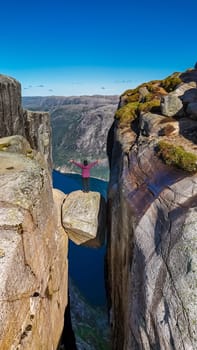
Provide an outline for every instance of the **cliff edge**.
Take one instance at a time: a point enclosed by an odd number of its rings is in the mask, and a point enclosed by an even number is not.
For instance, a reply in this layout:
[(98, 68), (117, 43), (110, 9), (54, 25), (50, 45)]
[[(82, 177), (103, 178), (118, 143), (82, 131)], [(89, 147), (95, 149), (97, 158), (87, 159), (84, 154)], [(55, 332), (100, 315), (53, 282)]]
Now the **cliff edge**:
[(59, 219), (61, 215), (61, 205), (65, 194), (56, 190), (52, 191), (50, 175), (44, 157), (31, 149), (29, 144), (22, 136), (14, 136), (0, 139), (0, 264), (0, 317), (1, 321), (0, 332), (0, 346), (1, 350), (14, 349), (44, 349), (56, 349), (62, 332), (64, 321), (64, 313), (67, 302), (68, 261), (67, 263), (68, 239)]
[(115, 116), (115, 120), (108, 137), (108, 153), (111, 167), (111, 171), (108, 198), (109, 218), (108, 222), (109, 232), (107, 254), (110, 319), (112, 328), (113, 350), (135, 350), (170, 349), (193, 350), (197, 348), (197, 309), (196, 305), (197, 295), (197, 282), (196, 278), (197, 264), (197, 243), (196, 239), (197, 223), (197, 69), (191, 69), (183, 73), (175, 73), (163, 80), (154, 81), (143, 84), (135, 89), (126, 91), (121, 97), (119, 107)]

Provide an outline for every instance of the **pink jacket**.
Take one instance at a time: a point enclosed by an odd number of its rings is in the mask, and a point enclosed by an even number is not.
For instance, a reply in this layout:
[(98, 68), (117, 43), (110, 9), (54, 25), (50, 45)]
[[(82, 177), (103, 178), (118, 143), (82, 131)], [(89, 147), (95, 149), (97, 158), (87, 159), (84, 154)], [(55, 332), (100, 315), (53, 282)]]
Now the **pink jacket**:
[(98, 161), (93, 162), (88, 164), (88, 165), (85, 166), (84, 164), (76, 162), (77, 161), (73, 161), (74, 164), (82, 169), (82, 177), (85, 178), (89, 178), (90, 176), (90, 169), (95, 166), (98, 162)]

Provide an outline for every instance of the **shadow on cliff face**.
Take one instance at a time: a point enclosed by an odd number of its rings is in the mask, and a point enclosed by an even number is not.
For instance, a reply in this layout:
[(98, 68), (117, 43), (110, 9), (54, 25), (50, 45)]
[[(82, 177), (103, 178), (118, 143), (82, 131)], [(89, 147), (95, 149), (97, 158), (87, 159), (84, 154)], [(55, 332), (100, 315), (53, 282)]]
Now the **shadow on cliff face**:
[[(186, 117), (178, 118), (180, 133), (182, 135), (190, 141), (191, 141), (195, 144), (197, 144), (197, 122), (196, 118), (192, 119), (187, 115), (189, 114), (187, 110), (189, 103), (196, 103), (197, 99), (197, 89), (193, 87), (193, 88), (186, 90), (180, 98), (182, 100), (183, 104), (183, 108), (185, 116)], [(197, 81), (197, 71), (196, 66), (194, 70), (185, 72), (180, 75), (180, 79), (181, 79), (183, 83), (188, 84)]]
[(179, 127), (180, 134), (187, 139), (195, 144), (197, 144), (197, 121), (195, 120), (190, 119), (190, 118), (186, 116), (178, 119)]
[(95, 238), (89, 240), (81, 244), (81, 246), (87, 247), (98, 248), (102, 247), (105, 244), (106, 240), (106, 202), (104, 197), (102, 196), (101, 195), (100, 199), (98, 212), (97, 221), (98, 222), (96, 235)]
[(112, 159), (114, 164), (119, 158), (122, 154), (122, 147), (121, 143), (117, 140), (116, 139), (115, 134), (116, 136), (116, 121), (114, 121), (109, 130), (107, 137), (107, 154), (109, 162), (110, 168), (111, 169), (113, 165), (112, 163)]
[(115, 132), (115, 123), (114, 121), (110, 129), (109, 130), (107, 138), (107, 154), (109, 162), (110, 167), (111, 169), (112, 157), (112, 153), (114, 140)]
[(107, 153), (109, 164), (110, 170), (110, 181), (112, 185), (118, 184), (120, 173), (122, 168), (122, 164), (121, 160), (122, 156), (122, 147), (121, 143), (117, 140), (115, 136), (116, 134), (116, 122), (114, 121), (108, 133), (107, 140)]
[(69, 291), (68, 294), (68, 304), (65, 311), (64, 318), (64, 326), (61, 337), (59, 345), (57, 349), (58, 350), (77, 350), (75, 336), (72, 328), (70, 310), (70, 302)]

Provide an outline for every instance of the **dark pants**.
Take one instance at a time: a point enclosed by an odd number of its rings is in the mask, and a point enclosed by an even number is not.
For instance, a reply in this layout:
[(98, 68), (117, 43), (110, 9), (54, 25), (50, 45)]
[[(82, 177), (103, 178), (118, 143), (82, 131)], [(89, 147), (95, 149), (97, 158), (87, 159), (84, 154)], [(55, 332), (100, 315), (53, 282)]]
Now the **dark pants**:
[(89, 192), (89, 178), (82, 178), (83, 191), (85, 192)]

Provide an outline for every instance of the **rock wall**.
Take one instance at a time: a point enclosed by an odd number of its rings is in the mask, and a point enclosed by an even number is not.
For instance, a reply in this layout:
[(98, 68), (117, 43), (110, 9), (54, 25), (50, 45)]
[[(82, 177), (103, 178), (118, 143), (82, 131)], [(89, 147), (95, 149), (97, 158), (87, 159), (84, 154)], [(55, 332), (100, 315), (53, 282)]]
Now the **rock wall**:
[(0, 126), (1, 124), (0, 133), (0, 137), (9, 136), (17, 133), (23, 129), (23, 121), (21, 117), (22, 113), (21, 102), (21, 87), (20, 83), (13, 78), (2, 75), (0, 75)]
[(4, 75), (0, 75), (0, 137), (4, 137), (14, 135), (21, 135), (25, 137), (29, 142), (31, 147), (36, 150), (43, 154), (45, 158), (48, 163), (49, 170), (52, 171), (52, 161), (51, 138), (51, 134), (50, 117), (48, 113), (42, 112), (32, 112), (23, 110), (21, 103), (21, 87), (20, 83), (13, 78)]
[(19, 82), (12, 78), (0, 75), (0, 137), (0, 169), (0, 301), (0, 349), (5, 350), (33, 350), (37, 349), (44, 350), (57, 348), (64, 325), (64, 313), (67, 305), (68, 281), (68, 237), (62, 226), (61, 219), (62, 204), (65, 196), (62, 192), (52, 189), (51, 182), (52, 159), (51, 154), (51, 131), (49, 114), (40, 112), (31, 112), (23, 110), (21, 106), (21, 87)]
[(64, 323), (64, 313), (67, 302), (67, 296), (68, 264), (67, 260), (68, 244), (68, 239), (61, 225), (61, 210), (64, 194), (56, 190), (52, 192), (51, 179), (44, 158), (35, 151), (31, 150), (30, 146), (26, 140), (20, 136), (14, 136), (0, 139), (0, 271), (0, 348), (4, 350), (15, 350), (56, 349), (60, 338)]
[[(197, 295), (197, 243), (196, 239), (197, 225), (197, 145), (197, 123), (195, 114), (197, 70), (193, 69), (179, 75), (179, 79), (170, 92), (161, 86), (167, 86), (167, 82), (157, 82), (156, 108), (149, 109), (142, 107), (141, 103), (147, 103), (150, 98), (148, 89), (149, 85), (143, 86), (144, 97), (138, 89), (134, 91), (138, 99), (138, 109), (133, 119), (132, 91), (128, 91), (121, 97), (120, 106), (121, 110), (109, 133), (108, 140), (108, 153), (110, 158), (111, 172), (108, 200), (109, 216), (108, 220), (109, 234), (107, 252), (108, 286), (110, 313), (110, 319), (112, 330), (112, 350), (135, 350), (170, 349), (193, 350), (197, 348), (197, 309), (196, 305)], [(174, 153), (178, 159), (178, 145), (184, 148), (187, 152), (191, 152), (189, 157), (194, 157), (193, 171), (186, 170), (182, 163), (184, 159), (174, 160)], [(158, 152), (159, 141), (165, 141), (167, 145), (171, 145), (172, 154)], [(125, 114), (129, 110), (129, 116)]]

